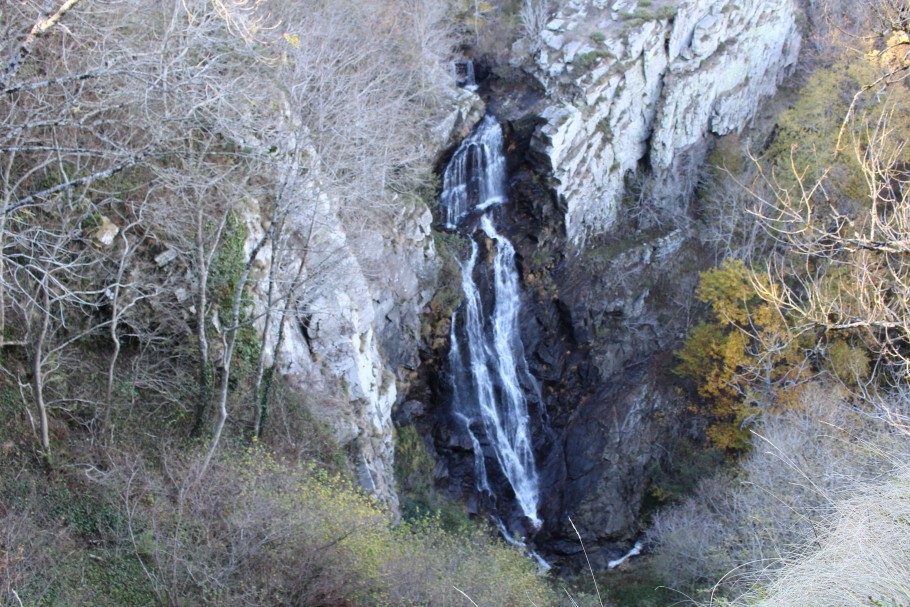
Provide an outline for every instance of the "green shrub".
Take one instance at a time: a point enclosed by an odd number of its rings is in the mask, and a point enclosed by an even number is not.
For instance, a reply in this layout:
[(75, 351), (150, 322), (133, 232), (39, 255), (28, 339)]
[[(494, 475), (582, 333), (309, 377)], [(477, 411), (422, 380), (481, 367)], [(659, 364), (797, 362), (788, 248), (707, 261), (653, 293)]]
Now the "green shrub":
[(460, 600), (453, 586), (461, 588), (480, 604), (525, 607), (529, 600), (542, 605), (554, 605), (557, 601), (531, 561), (521, 553), (497, 539), (491, 531), (471, 524), (456, 530), (446, 529), (439, 516), (424, 516), (395, 527), (383, 505), (354, 487), (347, 478), (307, 465), (277, 459), (262, 449), (255, 448), (230, 453), (210, 470), (204, 480), (181, 493), (174, 491), (173, 482), (194, 473), (196, 462), (191, 458), (171, 459), (167, 464), (168, 475), (147, 469), (125, 503), (139, 508), (133, 511), (134, 553), (151, 572), (158, 597), (180, 597), (188, 603), (224, 607), (254, 604), (361, 605), (391, 606), (448, 605)]
[(460, 505), (439, 494), (434, 485), (435, 462), (426, 449), (422, 439), (414, 426), (407, 426), (396, 430), (395, 471), (403, 520), (410, 522), (416, 522), (426, 520), (436, 520), (442, 529), (455, 532), (460, 532), (472, 527), (470, 521)]
[(608, 51), (604, 49), (597, 49), (579, 55), (574, 58), (573, 63), (577, 68), (584, 70), (589, 69), (597, 63), (604, 59), (611, 59), (615, 57)]
[(434, 244), (441, 263), (437, 285), (437, 289), (429, 305), (433, 313), (422, 315), (421, 335), (424, 339), (428, 339), (436, 329), (431, 325), (432, 321), (448, 320), (463, 301), (463, 292), (461, 286), (461, 269), (458, 261), (464, 253), (463, 249), (467, 243), (465, 238), (457, 234), (444, 233), (434, 229), (433, 234)]

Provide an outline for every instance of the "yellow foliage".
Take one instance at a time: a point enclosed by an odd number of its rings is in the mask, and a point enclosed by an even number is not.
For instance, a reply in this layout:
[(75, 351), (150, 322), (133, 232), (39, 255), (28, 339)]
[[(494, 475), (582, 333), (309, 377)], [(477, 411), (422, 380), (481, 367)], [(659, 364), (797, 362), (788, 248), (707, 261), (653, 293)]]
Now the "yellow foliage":
[(847, 385), (856, 385), (869, 377), (871, 363), (868, 351), (864, 348), (852, 346), (840, 338), (828, 349), (828, 359), (832, 373)]
[(238, 480), (237, 496), (233, 505), (239, 517), (259, 504), (269, 503), (280, 516), (280, 527), (288, 538), (331, 548), (333, 565), (348, 584), (346, 597), (351, 603), (381, 606), (442, 605), (457, 599), (452, 586), (458, 586), (483, 603), (517, 607), (529, 604), (552, 604), (554, 598), (550, 589), (536, 571), (535, 565), (519, 551), (496, 539), (487, 528), (474, 525), (454, 531), (442, 528), (440, 518), (423, 518), (417, 522), (393, 526), (390, 514), (381, 503), (353, 486), (349, 479), (311, 466), (302, 466), (279, 461), (264, 449), (253, 447), (246, 450), (231, 467), (230, 476)]
[(722, 266), (703, 272), (696, 294), (699, 300), (710, 305), (714, 320), (694, 327), (678, 355), (679, 363), (675, 373), (694, 381), (704, 406), (697, 409), (711, 420), (707, 434), (714, 445), (723, 449), (740, 450), (747, 448), (749, 443), (748, 422), (762, 411), (754, 402), (775, 400), (777, 394), (755, 394), (755, 383), (775, 384), (792, 375), (799, 365), (803, 355), (799, 343), (790, 333), (786, 323), (772, 307), (758, 297), (754, 285), (763, 283), (739, 260), (727, 260)]
[(719, 319), (733, 324), (744, 325), (750, 320), (749, 304), (756, 296), (750, 277), (749, 272), (741, 260), (726, 260), (721, 267), (715, 268), (702, 273), (696, 295), (700, 301), (710, 304), (715, 315)]
[(283, 37), (285, 41), (295, 48), (300, 48), (301, 44), (301, 39), (299, 35), (291, 33), (284, 33)]
[[(855, 143), (862, 148), (867, 142), (866, 120), (876, 121), (882, 112), (890, 112), (889, 126), (899, 139), (906, 139), (910, 132), (910, 104), (906, 104), (906, 90), (903, 86), (891, 87), (886, 90), (878, 86), (867, 88), (876, 83), (889, 68), (890, 57), (871, 51), (867, 54), (839, 61), (828, 67), (816, 70), (807, 81), (793, 107), (783, 112), (778, 119), (777, 134), (766, 155), (775, 169), (775, 175), (781, 186), (790, 189), (800, 199), (790, 161), (810, 186), (826, 173), (826, 192), (843, 200), (862, 204), (868, 197), (866, 182), (854, 150)], [(848, 114), (862, 119), (847, 122), (846, 129), (844, 122)], [(910, 150), (905, 150), (904, 160), (910, 160)], [(854, 99), (860, 90), (865, 91)]]

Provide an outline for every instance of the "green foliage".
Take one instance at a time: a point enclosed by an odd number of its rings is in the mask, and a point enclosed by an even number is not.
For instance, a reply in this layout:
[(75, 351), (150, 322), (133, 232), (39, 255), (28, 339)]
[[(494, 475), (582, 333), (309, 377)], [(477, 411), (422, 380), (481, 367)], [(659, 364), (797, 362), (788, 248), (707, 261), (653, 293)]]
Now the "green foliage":
[(484, 27), (496, 8), (493, 3), (485, 0), (480, 1), (470, 0), (454, 0), (452, 4), (456, 21), (466, 28), (477, 30)]
[(573, 60), (573, 65), (582, 70), (586, 70), (592, 67), (597, 63), (605, 59), (611, 59), (615, 58), (612, 53), (605, 49), (596, 49), (576, 56)]
[(850, 153), (842, 154), (836, 148), (841, 127), (855, 92), (874, 79), (873, 73), (865, 61), (852, 62), (841, 62), (829, 68), (816, 71), (808, 80), (794, 106), (780, 115), (777, 126), (777, 135), (767, 154), (772, 163), (779, 167), (778, 177), (785, 180), (785, 185), (796, 187), (790, 174), (791, 162), (800, 172), (807, 171), (807, 179), (813, 180), (820, 178), (824, 170), (839, 156), (838, 191), (860, 193), (862, 188), (860, 168)]
[(862, 120), (843, 123), (848, 115), (866, 117), (874, 122), (883, 111), (890, 113), (889, 126), (899, 138), (906, 139), (910, 132), (910, 105), (904, 101), (902, 86), (883, 91), (878, 88), (863, 89), (876, 81), (884, 72), (872, 54), (839, 61), (828, 67), (816, 70), (801, 89), (800, 94), (794, 105), (780, 115), (775, 138), (765, 155), (777, 169), (775, 174), (785, 188), (797, 188), (792, 168), (805, 176), (806, 183), (812, 184), (826, 174), (826, 191), (839, 200), (860, 203), (868, 198), (866, 183), (855, 152), (855, 146), (863, 147), (867, 142), (867, 133)]
[(643, 558), (630, 567), (603, 575), (602, 587), (606, 588), (606, 592), (612, 604), (624, 607), (664, 607), (672, 604), (678, 600), (678, 593), (670, 589), (656, 572), (650, 567), (650, 562), (647, 558)]
[(40, 602), (41, 607), (67, 607), (71, 605), (91, 605), (95, 607), (151, 607), (157, 604), (153, 593), (140, 561), (131, 554), (106, 548), (98, 551), (88, 551), (77, 555), (71, 562), (65, 557), (61, 563), (53, 592)]
[(612, 138), (613, 134), (609, 119), (608, 117), (605, 117), (599, 121), (596, 127), (597, 131), (601, 133), (604, 136), (605, 140), (610, 141)]
[[(0, 471), (0, 585), (16, 589), (24, 605), (31, 607), (67, 607), (71, 605), (89, 605), (101, 607), (143, 607), (153, 605), (153, 594), (139, 561), (120, 544), (127, 534), (126, 521), (116, 498), (103, 487), (87, 481), (83, 474), (58, 470), (50, 477), (15, 460), (7, 460), (5, 468)], [(0, 605), (12, 605), (2, 601), (8, 597), (0, 593)]]
[(395, 473), (400, 489), (416, 496), (427, 496), (433, 489), (433, 475), (435, 464), (427, 451), (419, 434), (415, 427), (411, 425), (396, 429), (395, 437)]
[(605, 42), (606, 38), (605, 34), (600, 31), (596, 31), (589, 34), (589, 39), (593, 42), (597, 44), (602, 44)]
[(461, 288), (461, 270), (458, 261), (467, 241), (459, 234), (444, 233), (434, 229), (433, 236), (438, 258), (442, 261), (437, 283), (438, 287), (430, 303), (432, 314), (424, 315), (421, 329), (423, 338), (427, 339), (434, 332), (434, 327), (429, 324), (432, 320), (448, 320), (463, 301), (463, 292)]
[(652, 10), (652, 2), (649, 0), (641, 0), (636, 8), (632, 11), (624, 11), (620, 12), (620, 18), (633, 26), (637, 26), (649, 21), (664, 20), (670, 20), (674, 19), (678, 11), (677, 6), (667, 5), (662, 6), (656, 10)]
[(147, 167), (140, 165), (122, 170), (105, 179), (99, 180), (93, 183), (91, 195), (99, 201), (112, 198), (119, 201), (128, 200), (130, 196), (146, 187), (154, 179)]
[(233, 212), (228, 218), (221, 237), (217, 251), (212, 261), (209, 280), (209, 295), (218, 307), (219, 313), (223, 320), (229, 318), (232, 306), (235, 288), (240, 278), (246, 263), (245, 247), (246, 237), (246, 230), (239, 218)]
[(723, 450), (715, 447), (703, 447), (683, 438), (674, 448), (665, 466), (655, 465), (651, 472), (651, 484), (643, 508), (645, 513), (656, 508), (678, 500), (692, 493), (701, 480), (714, 474), (728, 464), (728, 460)]
[[(324, 422), (316, 418), (311, 411), (312, 398), (301, 394), (282, 381), (275, 381), (268, 393), (269, 399), (267, 413), (263, 420), (264, 424), (280, 427), (293, 438), (292, 453), (303, 460), (311, 462), (335, 474), (343, 475), (349, 473), (347, 456), (334, 438), (331, 428)], [(288, 448), (280, 434), (265, 432), (262, 438), (263, 445), (267, 448), (277, 451)]]
[[(481, 604), (523, 607), (530, 603), (553, 605), (555, 597), (525, 555), (496, 539), (488, 529), (475, 526), (446, 530), (437, 517), (424, 517), (393, 527), (384, 506), (355, 488), (348, 479), (310, 466), (280, 460), (259, 448), (233, 453), (209, 474), (205, 485), (189, 497), (183, 509), (177, 508), (167, 484), (149, 478), (152, 491), (138, 500), (157, 524), (148, 527), (142, 557), (147, 567), (156, 568), (176, 550), (179, 558), (176, 593), (191, 604), (228, 606), (254, 604), (278, 604), (396, 606), (448, 605), (460, 600), (452, 586), (461, 588)], [(244, 567), (224, 569), (224, 563), (233, 562), (242, 554)]]
[(733, 133), (726, 136), (719, 138), (707, 161), (708, 165), (717, 172), (728, 171), (734, 175), (739, 175), (746, 169), (746, 157), (743, 152), (741, 139), (737, 133)]
[(125, 524), (113, 500), (98, 494), (95, 488), (80, 484), (75, 487), (75, 491), (67, 484), (60, 482), (50, 484), (46, 498), (49, 515), (74, 532), (83, 536), (102, 536), (120, 533), (124, 530)]
[[(280, 459), (261, 448), (227, 452), (198, 487), (192, 487), (178, 500), (173, 485), (194, 470), (192, 457), (168, 456), (161, 463), (135, 461), (134, 473), (114, 470), (104, 484), (131, 498), (128, 504), (78, 475), (61, 476), (47, 483), (39, 470), (0, 471), (0, 522), (6, 527), (0, 561), (0, 583), (11, 583), (27, 606), (58, 607), (84, 605), (135, 607), (160, 604), (154, 597), (163, 595), (178, 604), (229, 606), (279, 604), (395, 606), (448, 605), (460, 601), (452, 586), (460, 587), (482, 604), (524, 607), (529, 599), (543, 605), (555, 605), (555, 597), (526, 556), (497, 539), (491, 530), (465, 522), (451, 526), (440, 513), (420, 516), (395, 527), (385, 506), (356, 488), (348, 477), (310, 465)], [(414, 434), (403, 442), (414, 448)], [(242, 568), (229, 565), (242, 559)]]
[(20, 393), (10, 385), (4, 382), (0, 387), (0, 441), (8, 440), (16, 437), (23, 432), (21, 416), (23, 405)]
[(414, 426), (407, 426), (396, 430), (395, 471), (403, 519), (410, 522), (429, 520), (433, 521), (446, 531), (461, 532), (473, 527), (460, 505), (439, 494), (434, 485), (435, 471), (435, 462), (428, 452), (419, 434)]
[(674, 20), (678, 12), (678, 7), (673, 5), (665, 5), (658, 10), (658, 18), (662, 20)]
[[(215, 302), (222, 325), (230, 323), (234, 296), (247, 261), (245, 247), (247, 236), (246, 230), (237, 215), (231, 214), (228, 218), (217, 252), (212, 261), (209, 283), (210, 298)], [(241, 302), (240, 327), (237, 332), (232, 369), (232, 390), (253, 373), (257, 365), (260, 351), (259, 335), (255, 328), (248, 320), (253, 303), (248, 284), (244, 289)]]

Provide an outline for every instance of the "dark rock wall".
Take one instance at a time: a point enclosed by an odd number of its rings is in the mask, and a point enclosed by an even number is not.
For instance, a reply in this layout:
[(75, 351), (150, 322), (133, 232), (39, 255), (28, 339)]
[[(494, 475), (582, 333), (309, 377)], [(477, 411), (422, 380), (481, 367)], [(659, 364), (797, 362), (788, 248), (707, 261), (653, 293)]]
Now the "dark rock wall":
[[(672, 376), (673, 355), (688, 319), (687, 311), (703, 257), (695, 241), (682, 229), (639, 231), (633, 224), (615, 232), (624, 237), (592, 240), (584, 250), (578, 251), (566, 241), (561, 209), (529, 144), (537, 123), (534, 92), (500, 80), (485, 91), (490, 108), (504, 123), (510, 172), (510, 204), (498, 211), (501, 227), (516, 247), (525, 296), (522, 314), (522, 334), (531, 371), (540, 383), (545, 406), (532, 405), (535, 444), (542, 481), (542, 512), (546, 525), (533, 539), (538, 550), (553, 560), (572, 562), (581, 549), (567, 518), (572, 518), (600, 566), (621, 553), (639, 532), (640, 507), (649, 487), (650, 476), (677, 439), (682, 402)], [(471, 442), (450, 414), (446, 364), (449, 318), (431, 313), (420, 378), (409, 397), (422, 403), (421, 414), (405, 421), (417, 423), (437, 460), (436, 482), (443, 491), (467, 504), (471, 513), (482, 513), (491, 505), (476, 502)], [(494, 487), (508, 500), (508, 486), (494, 466), (489, 466)]]

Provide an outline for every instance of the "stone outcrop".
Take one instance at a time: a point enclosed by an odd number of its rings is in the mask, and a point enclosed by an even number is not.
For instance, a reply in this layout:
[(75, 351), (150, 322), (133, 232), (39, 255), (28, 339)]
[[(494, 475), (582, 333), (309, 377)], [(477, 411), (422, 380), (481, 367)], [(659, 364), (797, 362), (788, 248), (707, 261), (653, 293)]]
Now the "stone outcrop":
[[(306, 266), (299, 303), (286, 320), (276, 367), (281, 377), (303, 400), (314, 417), (329, 427), (339, 445), (345, 449), (360, 485), (396, 510), (398, 505), (393, 470), (394, 450), (392, 408), (402, 399), (411, 374), (419, 366), (420, 315), (436, 289), (438, 262), (432, 234), (432, 214), (423, 201), (393, 198), (384, 202), (385, 211), (373, 212), (366, 227), (363, 222), (365, 213), (346, 213), (343, 202), (320, 187), (318, 158), (311, 152), (314, 161), (297, 195), (304, 203), (289, 216), (285, 230), (288, 241), (281, 256), (282, 274), (277, 282), (290, 285), (301, 262)], [(465, 134), (483, 114), (483, 104), (475, 94), (452, 88), (448, 111), (432, 134), (430, 153), (437, 154)], [(251, 284), (259, 319), (263, 318), (268, 299), (270, 258), (273, 253), (270, 247), (262, 253)], [(266, 220), (252, 204), (246, 219), (248, 251), (263, 232)], [(270, 353), (278, 332), (276, 311), (264, 346)]]
[(646, 166), (654, 205), (672, 206), (691, 194), (694, 177), (692, 167), (700, 165), (706, 137), (738, 131), (748, 125), (762, 100), (774, 93), (781, 79), (797, 59), (800, 47), (795, 0), (700, 0), (640, 2), (633, 0), (574, 0), (561, 10), (540, 35), (540, 49), (527, 69), (541, 82), (551, 103), (539, 114), (546, 121), (539, 129), (532, 145), (544, 170), (552, 176), (554, 187), (566, 208), (566, 231), (573, 242), (607, 231), (615, 224), (628, 177)]
[[(711, 259), (701, 247), (689, 205), (711, 138), (748, 129), (763, 100), (774, 94), (780, 81), (798, 59), (800, 41), (794, 0), (688, 0), (675, 3), (589, 0), (569, 2), (541, 35), (541, 47), (527, 68), (545, 91), (544, 100), (532, 111), (541, 121), (529, 139), (528, 170), (543, 175), (564, 221), (563, 244), (544, 244), (563, 253), (540, 268), (529, 267), (526, 275), (551, 276), (548, 296), (535, 295), (535, 313), (541, 336), (535, 347), (536, 372), (545, 382), (547, 400), (558, 439), (547, 449), (545, 476), (552, 485), (545, 513), (551, 520), (539, 539), (554, 557), (578, 557), (578, 546), (566, 517), (571, 516), (592, 548), (592, 558), (603, 566), (634, 540), (650, 476), (686, 428), (685, 404), (672, 378), (673, 354), (688, 326), (698, 273)], [(527, 261), (540, 256), (540, 229), (532, 226), (523, 248)], [(628, 196), (632, 177), (637, 181), (634, 201)], [(525, 205), (525, 212), (542, 204)]]
[[(418, 313), (431, 295), (426, 285), (433, 285), (436, 254), (430, 234), (431, 217), (427, 209), (414, 209), (401, 216), (395, 230), (387, 233), (371, 232), (369, 237), (353, 239), (338, 214), (337, 202), (324, 193), (314, 191), (318, 204), (319, 223), (309, 243), (312, 273), (296, 313), (288, 319), (278, 363), (281, 377), (299, 394), (313, 396), (306, 403), (317, 419), (329, 426), (340, 446), (346, 447), (361, 485), (393, 506), (397, 504), (392, 467), (394, 450), (391, 411), (398, 397), (397, 382), (405, 377), (408, 368), (414, 368), (419, 330)], [(293, 228), (302, 246), (309, 235), (309, 221), (303, 216)], [(264, 273), (255, 290), (261, 301), (265, 301), (267, 285)], [(372, 275), (369, 271), (378, 258), (384, 260), (387, 272)], [(300, 261), (290, 260), (289, 267), (296, 267)]]

